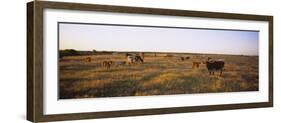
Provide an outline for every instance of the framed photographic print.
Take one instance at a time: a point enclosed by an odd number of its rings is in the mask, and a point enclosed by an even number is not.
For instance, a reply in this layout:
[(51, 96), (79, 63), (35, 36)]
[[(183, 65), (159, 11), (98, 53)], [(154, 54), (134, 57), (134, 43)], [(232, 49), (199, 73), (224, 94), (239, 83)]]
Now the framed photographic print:
[(193, 112), (267, 107), (273, 107), (273, 16), (209, 12), (148, 8), (87, 4), (38, 1), (27, 3), (27, 111), (27, 120), (35, 122), (41, 122), (129, 116)]

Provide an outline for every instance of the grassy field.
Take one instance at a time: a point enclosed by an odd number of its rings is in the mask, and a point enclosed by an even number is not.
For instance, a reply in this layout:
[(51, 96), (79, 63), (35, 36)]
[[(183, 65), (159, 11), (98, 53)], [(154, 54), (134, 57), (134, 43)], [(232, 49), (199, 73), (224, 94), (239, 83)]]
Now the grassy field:
[[(158, 54), (155, 56), (151, 53), (145, 53), (144, 64), (113, 66), (109, 69), (101, 66), (101, 62), (109, 60), (114, 61), (126, 61), (126, 58), (124, 54), (117, 54), (82, 56), (65, 56), (59, 63), (59, 98), (62, 99), (89, 98), (106, 97), (135, 96), (158, 95), (180, 94), (201, 93), (230, 92), (251, 91), (258, 91), (258, 57), (256, 56), (215, 55), (185, 54)], [(214, 73), (217, 75), (209, 75), (208, 71), (205, 64), (200, 64), (199, 68), (192, 69), (192, 62), (197, 61), (201, 62), (206, 61), (207, 57), (211, 57), (215, 59), (225, 59), (225, 65), (223, 74), (220, 77), (218, 72)], [(190, 56), (189, 60), (182, 61), (178, 60), (180, 56)], [(89, 62), (84, 61), (87, 57), (91, 57), (93, 61)]]

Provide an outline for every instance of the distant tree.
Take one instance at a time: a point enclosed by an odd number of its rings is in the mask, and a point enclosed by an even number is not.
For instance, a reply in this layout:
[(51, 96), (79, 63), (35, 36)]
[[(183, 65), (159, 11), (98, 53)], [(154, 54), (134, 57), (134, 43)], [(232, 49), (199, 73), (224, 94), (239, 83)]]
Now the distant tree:
[(94, 49), (93, 48), (92, 52), (95, 53), (98, 51)]

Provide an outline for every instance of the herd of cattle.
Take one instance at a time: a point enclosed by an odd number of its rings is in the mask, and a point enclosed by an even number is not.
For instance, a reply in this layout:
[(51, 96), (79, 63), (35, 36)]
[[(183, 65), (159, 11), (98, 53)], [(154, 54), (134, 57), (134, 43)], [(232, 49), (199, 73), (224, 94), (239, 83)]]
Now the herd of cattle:
[[(133, 53), (126, 53), (125, 55), (126, 61), (110, 61), (112, 60), (103, 61), (101, 62), (101, 66), (106, 68), (109, 69), (114, 66), (131, 65), (137, 64), (141, 64), (144, 63), (144, 53), (137, 53), (139, 54)], [(214, 59), (210, 57), (207, 57), (207, 60), (202, 62), (198, 61), (192, 61), (192, 68), (194, 69), (199, 68), (200, 64), (205, 64), (207, 69), (208, 69), (209, 75), (214, 75), (216, 70), (217, 71), (218, 71), (220, 76), (221, 76), (224, 69), (225, 61), (222, 59)], [(189, 56), (181, 57), (183, 56), (179, 57), (179, 61), (186, 61), (191, 59), (191, 57)], [(85, 60), (86, 62), (90, 62), (92, 61), (91, 57), (86, 57)]]

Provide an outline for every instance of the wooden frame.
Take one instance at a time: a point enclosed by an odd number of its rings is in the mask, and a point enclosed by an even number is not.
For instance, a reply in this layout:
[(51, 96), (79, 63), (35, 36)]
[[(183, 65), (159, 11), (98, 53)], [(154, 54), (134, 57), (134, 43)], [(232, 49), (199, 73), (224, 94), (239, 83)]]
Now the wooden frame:
[[(89, 119), (98, 118), (117, 117), (130, 116), (149, 115), (162, 114), (179, 113), (192, 112), (209, 111), (220, 110), (241, 109), (248, 108), (269, 107), (273, 107), (273, 17), (271, 16), (237, 14), (193, 11), (160, 9), (115, 6), (101, 5), (85, 4), (71, 3), (51, 2), (35, 1), (27, 4), (27, 120), (34, 122), (59, 121), (64, 120), (72, 120)], [(196, 17), (219, 18), (226, 19), (251, 20), (264, 21), (269, 22), (269, 81), (268, 79), (269, 85), (269, 102), (249, 103), (237, 104), (217, 105), (205, 106), (185, 107), (152, 109), (135, 110), (117, 111), (100, 112), (92, 113), (76, 113), (70, 114), (48, 115), (43, 114), (43, 68), (43, 10), (47, 8), (74, 10), (97, 11), (109, 12), (128, 13), (150, 14), (155, 15), (162, 15), (183, 16)]]

